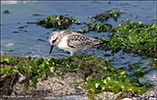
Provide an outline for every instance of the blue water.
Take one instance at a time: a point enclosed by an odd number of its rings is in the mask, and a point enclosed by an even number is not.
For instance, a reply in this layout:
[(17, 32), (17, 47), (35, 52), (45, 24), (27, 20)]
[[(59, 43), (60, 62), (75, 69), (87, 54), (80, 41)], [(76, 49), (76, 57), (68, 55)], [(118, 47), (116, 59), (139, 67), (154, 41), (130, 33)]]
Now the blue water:
[[(49, 15), (66, 15), (70, 16), (77, 17), (78, 20), (82, 22), (90, 22), (90, 20), (87, 20), (87, 17), (91, 17), (96, 15), (97, 14), (102, 13), (107, 10), (117, 10), (127, 12), (132, 14), (133, 15), (125, 14), (121, 14), (119, 18), (118, 17), (118, 22), (116, 22), (111, 18), (106, 22), (114, 26), (118, 26), (118, 25), (123, 23), (128, 18), (132, 21), (137, 22), (141, 22), (149, 24), (150, 23), (156, 23), (156, 2), (154, 1), (111, 1), (111, 4), (107, 1), (65, 1), (67, 2), (61, 1), (36, 1), (30, 2), (22, 1), (20, 2), (16, 1), (12, 1), (8, 2), (4, 1), (2, 2), (1, 11), (1, 20), (2, 18), (1, 25), (1, 54), (7, 53), (8, 55), (15, 56), (23, 56), (44, 57), (44, 56), (48, 58), (53, 57), (65, 57), (70, 56), (70, 54), (62, 50), (61, 50), (55, 46), (51, 55), (49, 53), (50, 45), (48, 41), (49, 34), (50, 35), (53, 31), (53, 29), (45, 29), (44, 27), (38, 26), (35, 24), (27, 24), (27, 21), (31, 21), (35, 22), (47, 17)], [(125, 66), (125, 62), (129, 61), (132, 63), (140, 61), (144, 63), (145, 63), (149, 62), (151, 58), (147, 58), (143, 59), (143, 57), (140, 57), (134, 54), (126, 54), (122, 52), (120, 52), (109, 57), (104, 56), (104, 54), (109, 53), (110, 55), (111, 51), (106, 52), (101, 50), (97, 50), (96, 47), (95, 47), (90, 50), (85, 51), (81, 52), (77, 52), (80, 54), (86, 54), (90, 53), (93, 55), (108, 58), (111, 63), (114, 67), (121, 68), (119, 67)], [(106, 36), (110, 33), (106, 32), (102, 32), (100, 33), (94, 32), (90, 32), (85, 34), (86, 36), (93, 37), (95, 36), (102, 37)], [(78, 30), (78, 29), (83, 26), (79, 25), (72, 24), (67, 30), (74, 31), (74, 30)], [(11, 12), (8, 14), (3, 13), (4, 9), (5, 10), (9, 10)], [(44, 14), (41, 16), (33, 16), (33, 14)], [(13, 33), (13, 31), (19, 31), (19, 33)], [(46, 41), (47, 42), (37, 40), (42, 39)], [(24, 26), (24, 28), (17, 28), (21, 26)], [(145, 66), (145, 64), (142, 65)]]

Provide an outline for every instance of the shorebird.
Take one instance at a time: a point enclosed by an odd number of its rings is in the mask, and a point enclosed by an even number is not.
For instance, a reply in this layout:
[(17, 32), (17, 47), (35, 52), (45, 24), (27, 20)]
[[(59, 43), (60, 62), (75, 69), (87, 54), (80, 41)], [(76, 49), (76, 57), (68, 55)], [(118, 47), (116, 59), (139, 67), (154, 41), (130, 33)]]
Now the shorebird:
[(65, 30), (66, 31), (57, 32), (57, 31), (52, 33), (49, 37), (49, 41), (51, 45), (50, 51), (49, 53), (50, 55), (55, 44), (58, 48), (59, 48), (65, 51), (67, 51), (71, 53), (71, 56), (75, 54), (77, 52), (86, 50), (92, 48), (94, 46), (101, 44), (107, 43), (109, 41), (104, 41), (91, 38), (86, 36), (79, 33), (74, 32)]

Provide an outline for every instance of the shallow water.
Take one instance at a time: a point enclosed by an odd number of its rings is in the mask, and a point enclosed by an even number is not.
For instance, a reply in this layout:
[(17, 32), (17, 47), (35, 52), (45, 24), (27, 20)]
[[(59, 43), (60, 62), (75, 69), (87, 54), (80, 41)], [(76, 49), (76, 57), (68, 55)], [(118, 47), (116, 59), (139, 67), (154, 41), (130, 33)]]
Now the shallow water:
[[(47, 38), (53, 31), (53, 29), (46, 29), (42, 27), (35, 24), (27, 24), (27, 21), (32, 21), (36, 22), (40, 19), (45, 18), (49, 15), (56, 15), (60, 14), (64, 15), (66, 14), (70, 16), (77, 17), (79, 21), (85, 22), (91, 22), (85, 18), (89, 17), (97, 15), (96, 14), (104, 12), (106, 10), (118, 10), (130, 13), (132, 13), (132, 17), (128, 14), (121, 14), (119, 18), (118, 17), (118, 22), (115, 22), (112, 18), (107, 21), (107, 23), (111, 24), (114, 26), (116, 26), (122, 23), (128, 18), (132, 21), (136, 22), (140, 21), (144, 23), (155, 23), (155, 21), (151, 21), (156, 18), (155, 11), (155, 1), (129, 1), (111, 1), (111, 3), (103, 1), (96, 2), (92, 1), (65, 1), (67, 2), (61, 1), (42, 1), (27, 2), (25, 1), (21, 2), (15, 1), (7, 2), (3, 1), (2, 3), (2, 7), (1, 11), (2, 15), (2, 27), (1, 25), (2, 31), (1, 37), (2, 39), (2, 49), (1, 54), (6, 53), (10, 55), (17, 56), (24, 56), (31, 55), (37, 57), (44, 57), (42, 56), (51, 57), (55, 57), (69, 56), (69, 54), (55, 47), (51, 55), (48, 54), (50, 47), (50, 45)], [(97, 32), (90, 32), (85, 34), (87, 36), (91, 37), (96, 36), (101, 37), (108, 34), (107, 32), (95, 33)], [(94, 52), (96, 51), (96, 47), (91, 50), (90, 50), (83, 52), (84, 53), (98, 53), (95, 55), (102, 56), (103, 56), (104, 51)], [(73, 24), (74, 25), (70, 26), (67, 30), (74, 31), (74, 30), (78, 30), (81, 26)], [(9, 10), (11, 12), (8, 14), (3, 13), (4, 9), (5, 10)], [(129, 56), (130, 61), (131, 60), (135, 58), (134, 57), (130, 57), (130, 55), (126, 54), (122, 56)], [(43, 14), (40, 16), (33, 16), (33, 14)], [(42, 39), (46, 41), (46, 42), (42, 41), (38, 41), (38, 39)], [(19, 33), (13, 33), (13, 31), (19, 31)], [(17, 28), (21, 26), (24, 26), (24, 28)], [(78, 53), (82, 54), (82, 52)], [(26, 30), (27, 32), (24, 31)]]
[[(9, 2), (3, 1), (2, 4), (1, 14), (2, 18), (1, 27), (2, 31), (1, 32), (1, 54), (7, 53), (8, 55), (15, 56), (23, 56), (44, 57), (48, 58), (53, 57), (65, 57), (70, 56), (70, 54), (62, 50), (61, 50), (55, 46), (51, 55), (49, 55), (49, 53), (50, 45), (48, 41), (48, 37), (53, 31), (53, 29), (45, 29), (44, 27), (38, 26), (35, 24), (27, 24), (27, 21), (31, 21), (35, 22), (41, 19), (45, 18), (49, 15), (66, 15), (70, 16), (77, 17), (78, 20), (82, 22), (90, 22), (90, 20), (87, 20), (87, 17), (95, 16), (95, 15), (103, 12), (107, 10), (117, 10), (127, 12), (132, 14), (131, 16), (128, 14), (121, 14), (119, 18), (118, 17), (118, 22), (116, 22), (111, 18), (106, 22), (114, 26), (118, 26), (118, 25), (123, 23), (128, 18), (132, 21), (137, 22), (141, 22), (149, 24), (150, 23), (156, 23), (155, 18), (156, 20), (156, 2), (154, 1), (111, 1), (111, 4), (107, 1), (65, 1), (67, 2), (61, 1), (35, 1), (31, 2), (21, 1), (22, 2), (15, 1), (11, 1)], [(148, 63), (151, 59), (152, 58), (149, 58), (138, 56), (134, 54), (128, 54), (121, 52), (112, 55), (108, 57), (103, 55), (107, 53), (111, 53), (110, 51), (106, 52), (101, 50), (97, 50), (96, 47), (95, 47), (90, 50), (85, 51), (81, 52), (78, 52), (78, 54), (86, 54), (90, 53), (93, 55), (108, 58), (112, 65), (115, 67), (119, 68), (127, 65), (124, 63), (128, 62), (132, 63), (140, 61), (144, 64), (143, 65), (143, 66), (147, 66), (143, 63)], [(110, 33), (106, 32), (102, 32), (100, 33), (94, 32), (90, 32), (85, 34), (87, 36), (92, 37), (96, 36), (101, 37), (103, 37)], [(75, 31), (73, 30), (77, 30), (82, 26), (73, 24), (66, 30)], [(8, 14), (3, 13), (4, 9), (5, 10), (9, 10), (11, 12)], [(33, 14), (42, 14), (39, 16), (33, 16)], [(19, 33), (13, 33), (13, 31), (19, 31)], [(17, 28), (21, 26), (24, 26), (24, 28)], [(46, 41), (41, 41), (37, 39), (42, 39)]]

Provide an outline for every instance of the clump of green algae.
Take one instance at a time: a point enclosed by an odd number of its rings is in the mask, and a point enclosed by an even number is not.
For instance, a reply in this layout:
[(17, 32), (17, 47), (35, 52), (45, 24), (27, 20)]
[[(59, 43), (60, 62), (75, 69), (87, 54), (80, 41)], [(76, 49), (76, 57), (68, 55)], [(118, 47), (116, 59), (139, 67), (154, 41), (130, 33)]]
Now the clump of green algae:
[(4, 10), (3, 13), (8, 14), (10, 13), (10, 10)]
[(120, 12), (116, 10), (108, 10), (102, 13), (98, 14), (95, 16), (91, 18), (89, 18), (93, 21), (99, 21), (103, 22), (108, 20), (109, 18), (113, 17), (113, 18), (117, 23), (117, 19), (120, 15)]
[(77, 18), (71, 17), (71, 18), (63, 16), (64, 15), (57, 15), (53, 16), (49, 15), (48, 17), (41, 20), (42, 21), (37, 22), (37, 24), (43, 26), (41, 27), (49, 28), (64, 29), (68, 28), (72, 23), (80, 24), (79, 23), (77, 20)]
[(108, 35), (109, 39), (104, 38), (104, 40), (106, 40), (111, 41), (107, 44), (109, 45), (102, 45), (98, 46), (99, 49), (108, 50), (112, 50), (113, 53), (119, 52), (121, 49), (123, 52), (130, 53), (134, 53), (139, 55), (143, 55), (151, 57), (156, 57), (157, 55), (157, 36), (157, 25), (154, 23), (149, 24), (145, 24), (141, 22), (133, 22), (128, 19), (127, 20), (124, 24), (120, 24), (119, 26), (115, 27), (113, 27), (114, 29), (115, 30)]
[[(93, 98), (93, 96), (103, 91), (111, 91), (116, 93), (120, 91), (127, 92), (136, 93), (138, 94), (146, 92), (149, 88), (153, 86), (152, 84), (143, 85), (143, 84), (138, 81), (134, 81), (129, 78), (124, 70), (120, 70), (116, 68), (112, 67), (112, 66), (106, 58), (97, 57), (93, 56), (90, 54), (86, 55), (82, 55), (76, 54), (76, 55), (68, 57), (58, 58), (52, 58), (46, 59), (45, 57), (41, 58), (34, 58), (29, 56), (28, 58), (24, 57), (15, 57), (6, 55), (2, 56), (1, 57), (1, 78), (2, 76), (1, 85), (1, 94), (3, 94), (2, 90), (6, 90), (8, 88), (3, 88), (7, 85), (8, 85), (12, 86), (18, 79), (18, 73), (19, 73), (25, 76), (25, 80), (24, 78), (20, 83), (25, 85), (26, 86), (32, 86), (36, 87), (37, 79), (39, 78), (43, 78), (45, 79), (55, 73), (57, 73), (60, 77), (64, 79), (63, 74), (67, 72), (74, 72), (79, 76), (83, 78), (85, 80), (81, 83), (77, 83), (79, 84), (86, 89), (87, 89), (87, 95), (89, 98)], [(12, 78), (7, 78), (7, 77), (11, 77)], [(8, 94), (9, 95), (10, 91)]]

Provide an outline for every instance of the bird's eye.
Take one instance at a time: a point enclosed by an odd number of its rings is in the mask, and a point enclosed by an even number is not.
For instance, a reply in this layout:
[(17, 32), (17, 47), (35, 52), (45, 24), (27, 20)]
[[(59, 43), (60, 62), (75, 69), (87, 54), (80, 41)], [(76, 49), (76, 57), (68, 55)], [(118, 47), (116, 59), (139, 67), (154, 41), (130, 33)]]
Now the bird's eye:
[(55, 41), (59, 38), (56, 38), (56, 39), (52, 41), (52, 43), (57, 42)]
[(53, 43), (57, 40), (56, 39), (51, 42)]

